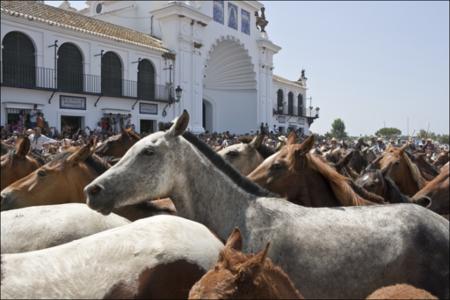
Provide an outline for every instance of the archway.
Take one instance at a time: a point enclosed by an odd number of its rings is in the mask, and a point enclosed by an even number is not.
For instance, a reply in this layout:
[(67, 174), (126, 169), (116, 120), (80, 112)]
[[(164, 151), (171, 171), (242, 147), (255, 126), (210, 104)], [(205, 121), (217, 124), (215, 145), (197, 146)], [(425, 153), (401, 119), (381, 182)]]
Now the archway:
[[(214, 114), (209, 114), (213, 120), (204, 120), (204, 124), (212, 126), (211, 130), (218, 132), (229, 131), (235, 133), (245, 133), (258, 128), (257, 119), (257, 113), (258, 109), (257, 102), (256, 77), (251, 59), (246, 49), (239, 43), (232, 39), (223, 39), (214, 45), (209, 52), (209, 57), (206, 63), (203, 83), (204, 93), (214, 101)], [(204, 118), (208, 118), (208, 109), (213, 107), (204, 102)]]

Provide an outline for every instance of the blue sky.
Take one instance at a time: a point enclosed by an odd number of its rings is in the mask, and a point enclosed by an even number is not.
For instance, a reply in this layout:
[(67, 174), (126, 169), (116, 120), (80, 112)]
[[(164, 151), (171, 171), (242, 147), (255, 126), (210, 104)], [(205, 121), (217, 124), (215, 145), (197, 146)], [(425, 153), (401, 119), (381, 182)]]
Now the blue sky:
[[(320, 106), (321, 117), (310, 127), (313, 132), (324, 133), (329, 130), (333, 120), (338, 117), (344, 120), (348, 133), (352, 135), (371, 134), (383, 126), (396, 127), (405, 133), (408, 117), (410, 133), (429, 126), (430, 130), (439, 133), (449, 133), (449, 2), (414, 1), (394, 2), (366, 1), (362, 2), (288, 1), (262, 1), (266, 8), (266, 14), (269, 24), (266, 29), (271, 40), (284, 48), (274, 57), (275, 73), (294, 81), (299, 77), (301, 69), (305, 67), (309, 87), (308, 96), (312, 96), (313, 106)], [(70, 1), (72, 5), (79, 9), (84, 7), (84, 1)], [(52, 5), (59, 5), (60, 1), (53, 1)]]

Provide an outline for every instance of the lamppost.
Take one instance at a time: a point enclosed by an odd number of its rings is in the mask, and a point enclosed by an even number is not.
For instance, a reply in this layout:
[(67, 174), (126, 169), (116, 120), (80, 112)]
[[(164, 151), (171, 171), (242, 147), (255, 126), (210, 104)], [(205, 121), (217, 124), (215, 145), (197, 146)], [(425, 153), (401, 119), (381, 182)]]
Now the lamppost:
[[(318, 107), (314, 108), (312, 105), (312, 97), (310, 97), (306, 98), (310, 100), (309, 112), (309, 116), (306, 116), (307, 122), (308, 122), (308, 126), (310, 127), (312, 123), (313, 123), (315, 119), (319, 118), (319, 114), (320, 108)], [(313, 115), (313, 108), (315, 111), (315, 115)]]
[(175, 99), (170, 92), (169, 99), (169, 100), (165, 107), (163, 108), (162, 115), (164, 118), (167, 114), (167, 113), (166, 109), (175, 103), (179, 103), (181, 99), (183, 89), (178, 85), (176, 89), (175, 90)]

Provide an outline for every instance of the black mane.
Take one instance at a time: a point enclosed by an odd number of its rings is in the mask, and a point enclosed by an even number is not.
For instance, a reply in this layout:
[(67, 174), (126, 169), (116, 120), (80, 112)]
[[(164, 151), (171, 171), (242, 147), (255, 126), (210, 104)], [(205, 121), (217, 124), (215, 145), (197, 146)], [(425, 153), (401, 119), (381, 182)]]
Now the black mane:
[(257, 150), (261, 156), (265, 159), (272, 155), (276, 152), (275, 150), (263, 144), (261, 144), (260, 147), (257, 148)]
[(243, 176), (233, 167), (229, 164), (220, 156), (205, 143), (193, 134), (189, 132), (184, 132), (183, 137), (198, 149), (204, 156), (210, 160), (212, 164), (231, 179), (234, 183), (247, 192), (253, 195), (261, 197), (276, 197), (276, 195), (264, 189), (258, 185), (254, 183), (247, 178)]
[[(98, 156), (94, 154), (90, 155), (85, 161), (86, 164), (93, 169), (94, 169), (94, 171), (100, 175), (110, 168), (110, 165), (104, 160)], [(70, 155), (74, 153), (73, 151), (66, 151), (55, 155), (55, 156), (53, 160), (49, 162), (50, 167), (51, 166), (56, 164), (67, 159)]]

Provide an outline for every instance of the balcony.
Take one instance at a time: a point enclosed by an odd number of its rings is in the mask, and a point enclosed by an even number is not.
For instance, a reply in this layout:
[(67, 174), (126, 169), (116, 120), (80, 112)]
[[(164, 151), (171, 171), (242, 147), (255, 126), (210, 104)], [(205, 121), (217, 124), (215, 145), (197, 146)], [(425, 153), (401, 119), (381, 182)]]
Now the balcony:
[(144, 84), (140, 85), (137, 81), (118, 79), (109, 79), (108, 82), (117, 84), (106, 85), (102, 86), (101, 76), (97, 75), (69, 73), (63, 73), (59, 79), (57, 73), (54, 69), (5, 63), (1, 63), (2, 72), (1, 73), (1, 86), (20, 88), (35, 89), (62, 92), (103, 96), (108, 96), (166, 103), (170, 102), (169, 100), (174, 94), (167, 85), (159, 85), (149, 86)]
[[(283, 109), (273, 109), (273, 114), (280, 123), (284, 123), (288, 122), (291, 118), (297, 118), (295, 117), (301, 118), (305, 118), (307, 121), (309, 127), (314, 121), (314, 120), (319, 118), (319, 108), (315, 108), (315, 114), (313, 114), (313, 109), (311, 106), (309, 109), (309, 115), (308, 115), (303, 111), (302, 110), (302, 114), (289, 113), (285, 113), (284, 114)], [(296, 121), (299, 122), (299, 119)]]

